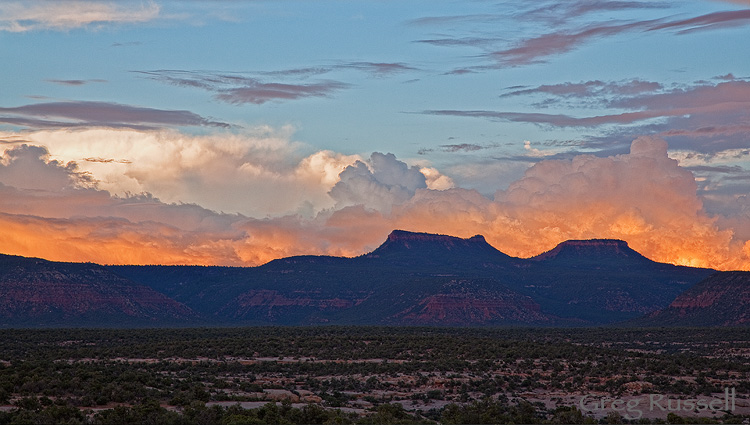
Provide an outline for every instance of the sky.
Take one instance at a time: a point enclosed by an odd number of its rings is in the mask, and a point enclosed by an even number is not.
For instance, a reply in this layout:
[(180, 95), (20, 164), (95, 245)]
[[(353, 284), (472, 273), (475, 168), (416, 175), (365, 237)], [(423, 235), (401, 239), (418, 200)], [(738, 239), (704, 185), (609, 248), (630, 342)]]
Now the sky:
[(726, 270), (750, 270), (750, 1), (665, 1), (593, 0), (535, 1), (445, 0), (256, 0), (168, 1), (4, 0), (0, 8), (0, 253), (106, 264), (188, 264), (256, 266), (276, 258), (302, 254), (356, 256), (377, 248), (394, 228), (467, 237), (482, 233), (495, 248), (517, 257), (535, 256), (568, 239), (617, 238), (653, 260)]

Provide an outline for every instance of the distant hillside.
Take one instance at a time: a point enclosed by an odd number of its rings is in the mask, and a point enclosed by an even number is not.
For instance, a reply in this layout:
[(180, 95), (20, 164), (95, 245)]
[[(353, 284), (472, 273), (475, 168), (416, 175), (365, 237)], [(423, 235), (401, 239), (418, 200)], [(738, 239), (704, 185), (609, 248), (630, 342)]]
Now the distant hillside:
[(129, 326), (178, 324), (198, 318), (189, 308), (150, 288), (119, 277), (103, 266), (86, 263), (64, 263), (0, 254), (0, 326)]
[(696, 283), (712, 274), (715, 270), (678, 266), (652, 261), (629, 247), (626, 241), (607, 239), (573, 240), (563, 242), (551, 250), (529, 260), (528, 269), (524, 276), (529, 294), (549, 311), (561, 317), (575, 317), (590, 323), (606, 324), (633, 318), (665, 307), (678, 295)]
[(452, 236), (394, 230), (389, 235), (385, 242), (375, 250), (360, 257), (366, 259), (375, 259), (394, 265), (405, 265), (409, 267), (426, 265), (443, 267), (447, 265), (462, 268), (468, 259), (473, 263), (479, 262), (496, 265), (508, 265), (515, 259), (505, 254), (488, 244), (483, 236), (479, 235), (464, 239)]
[(551, 250), (532, 258), (532, 260), (544, 262), (551, 264), (559, 264), (568, 267), (593, 267), (598, 268), (625, 267), (646, 264), (650, 265), (654, 262), (630, 248), (626, 241), (610, 239), (594, 239), (592, 240), (569, 240), (561, 243)]
[(394, 230), (378, 249), (358, 257), (300, 256), (279, 259), (257, 267), (148, 266), (101, 266), (93, 264), (60, 263), (5, 255), (0, 257), (0, 326), (115, 326), (230, 325), (303, 325), (326, 324), (355, 325), (506, 326), (598, 326), (633, 319), (666, 307), (680, 294), (715, 271), (653, 262), (630, 248), (624, 241), (602, 239), (564, 242), (548, 252), (530, 259), (513, 258), (495, 249), (480, 235), (467, 238)]
[(632, 322), (641, 326), (750, 326), (750, 272), (735, 272), (719, 272), (700, 282), (678, 296), (667, 308), (655, 312), (641, 319)]
[(275, 260), (263, 266), (250, 268), (150, 266), (118, 266), (109, 268), (127, 278), (151, 287), (187, 305), (208, 319), (224, 323), (270, 324), (371, 324), (483, 326), (488, 325), (579, 326), (607, 324), (634, 318), (665, 307), (678, 295), (714, 271), (653, 262), (629, 248), (625, 242), (609, 240), (569, 241), (534, 259), (517, 259), (498, 251), (479, 236), (464, 239), (450, 236), (394, 230), (380, 247), (360, 257), (298, 256)]

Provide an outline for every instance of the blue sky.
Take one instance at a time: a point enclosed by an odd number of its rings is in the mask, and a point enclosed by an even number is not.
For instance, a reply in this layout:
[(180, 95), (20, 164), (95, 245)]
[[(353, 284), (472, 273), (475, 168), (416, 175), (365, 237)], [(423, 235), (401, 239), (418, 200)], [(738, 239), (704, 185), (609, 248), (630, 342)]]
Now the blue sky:
[[(24, 176), (9, 168), (20, 154), (35, 155), (40, 167), (67, 167), (73, 187), (102, 192), (113, 199), (150, 199), (165, 207), (190, 204), (222, 217), (232, 214), (268, 223), (290, 217), (316, 222), (294, 226), (325, 226), (333, 213), (357, 206), (385, 217), (382, 226), (365, 241), (340, 243), (310, 235), (312, 252), (354, 253), (371, 247), (387, 228), (405, 222), (393, 219), (393, 208), (405, 208), (418, 197), (468, 193), (501, 209), (489, 221), (524, 219), (508, 210), (511, 189), (532, 183), (532, 174), (550, 164), (570, 166), (590, 154), (602, 161), (628, 157), (632, 141), (644, 136), (665, 143), (679, 171), (691, 172), (696, 213), (722, 240), (725, 259), (750, 250), (745, 222), (750, 219), (750, 138), (750, 57), (745, 46), (750, 32), (750, 1), (645, 1), (585, 0), (528, 2), (516, 1), (57, 1), (4, 1), (0, 8), (0, 70), (4, 82), (0, 97), (0, 150), (8, 175)], [(581, 225), (565, 229), (546, 223), (545, 244), (564, 237), (599, 236), (600, 231)], [(2, 213), (69, 220), (70, 214), (3, 208)], [(33, 185), (9, 180), (0, 183), (21, 190), (41, 190)], [(633, 207), (647, 229), (649, 206)], [(343, 190), (346, 166), (358, 184)], [(415, 184), (400, 184), (410, 171), (419, 172)], [(120, 210), (112, 209), (107, 214), (140, 223)], [(22, 145), (42, 147), (41, 155), (20, 150)], [(474, 227), (457, 227), (454, 233), (471, 232)], [(529, 243), (515, 252), (531, 254)], [(641, 246), (650, 247), (643, 229)], [(610, 229), (606, 236), (628, 236)], [(488, 226), (483, 218), (475, 227)]]

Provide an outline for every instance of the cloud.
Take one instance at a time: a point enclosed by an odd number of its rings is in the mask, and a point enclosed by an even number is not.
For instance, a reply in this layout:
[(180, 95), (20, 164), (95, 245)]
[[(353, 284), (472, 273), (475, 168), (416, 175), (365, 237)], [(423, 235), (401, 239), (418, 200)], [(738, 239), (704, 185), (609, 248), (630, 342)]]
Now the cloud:
[(434, 115), (482, 118), (497, 121), (522, 122), (557, 128), (600, 128), (614, 124), (641, 126), (633, 128), (619, 127), (610, 135), (619, 133), (626, 135), (651, 132), (669, 138), (675, 148), (688, 148), (701, 152), (717, 151), (744, 146), (750, 133), (746, 123), (750, 116), (750, 82), (737, 79), (716, 83), (701, 83), (684, 87), (667, 89), (661, 85), (639, 80), (627, 82), (608, 83), (595, 81), (541, 86), (511, 91), (503, 96), (545, 94), (550, 96), (549, 105), (565, 100), (566, 108), (589, 108), (592, 103), (602, 107), (625, 112), (579, 117), (563, 114), (478, 110), (429, 110), (422, 113)]
[[(293, 128), (258, 127), (237, 133), (216, 133), (208, 135), (189, 135), (172, 130), (86, 129), (67, 129), (26, 132), (17, 138), (25, 142), (45, 146), (57, 161), (76, 163), (78, 168), (96, 180), (99, 188), (118, 196), (130, 194), (149, 193), (169, 203), (196, 203), (213, 210), (241, 213), (248, 216), (265, 217), (297, 212), (311, 214), (333, 206), (334, 202), (327, 193), (336, 183), (342, 170), (361, 158), (357, 155), (345, 155), (329, 151), (313, 151), (308, 147), (292, 140)], [(0, 133), (0, 136), (12, 141), (14, 133)]]
[(443, 47), (461, 47), (465, 46), (472, 47), (480, 47), (490, 45), (497, 43), (501, 39), (490, 37), (463, 37), (459, 38), (437, 38), (416, 40), (415, 43), (420, 43)]
[[(413, 42), (442, 47), (467, 47), (480, 48), (484, 53), (479, 57), (491, 62), (483, 65), (457, 66), (456, 70), (479, 72), (494, 69), (544, 63), (552, 57), (579, 49), (586, 45), (617, 36), (662, 33), (682, 35), (694, 32), (750, 25), (750, 10), (734, 10), (714, 12), (690, 17), (665, 16), (660, 10), (674, 7), (674, 3), (663, 1), (641, 1), (574, 0), (565, 2), (546, 1), (523, 4), (510, 3), (497, 5), (503, 13), (436, 16), (429, 16), (408, 21), (408, 25), (420, 27), (437, 27), (441, 31)], [(509, 21), (519, 30), (513, 33), (507, 31)], [(634, 12), (638, 12), (639, 18), (633, 20)]]
[(500, 96), (507, 97), (525, 95), (543, 94), (563, 98), (580, 98), (604, 101), (612, 96), (631, 96), (643, 93), (652, 93), (661, 90), (663, 87), (661, 83), (634, 79), (625, 81), (611, 82), (606, 82), (597, 80), (575, 83), (568, 82), (559, 84), (543, 85), (531, 88), (515, 89)]
[[(23, 144), (8, 146), (0, 161), (0, 252), (43, 257), (56, 260), (113, 263), (141, 263), (257, 265), (279, 257), (302, 254), (357, 255), (377, 247), (394, 228), (467, 236), (482, 234), (498, 249), (515, 256), (533, 256), (566, 239), (605, 238), (625, 239), (636, 249), (654, 260), (727, 269), (750, 269), (750, 253), (747, 249), (750, 224), (749, 204), (745, 198), (737, 199), (736, 215), (716, 217), (705, 212), (693, 174), (667, 155), (667, 142), (655, 137), (641, 137), (632, 142), (630, 153), (606, 157), (580, 155), (564, 160), (543, 160), (530, 167), (518, 180), (489, 198), (474, 190), (451, 187), (435, 190), (441, 173), (410, 166), (390, 154), (373, 153), (368, 160), (356, 160), (332, 177), (347, 159), (330, 152), (315, 153), (300, 161), (279, 159), (290, 153), (272, 149), (266, 156), (278, 155), (276, 166), (280, 175), (297, 174), (301, 168), (320, 179), (335, 182), (329, 192), (336, 205), (311, 215), (289, 214), (264, 218), (218, 213), (194, 204), (167, 203), (149, 194), (116, 196), (101, 188), (77, 163), (54, 160), (45, 148)], [(39, 181), (23, 180), (24, 170), (33, 170)], [(274, 196), (283, 197), (282, 190), (277, 187)]]
[(502, 16), (501, 15), (491, 14), (472, 14), (470, 15), (458, 15), (436, 16), (432, 16), (419, 18), (408, 21), (407, 24), (416, 26), (433, 25), (442, 25), (469, 24), (493, 22)]
[[(133, 71), (136, 73), (160, 82), (177, 86), (202, 89), (213, 93), (215, 99), (232, 104), (262, 104), (272, 101), (285, 101), (316, 97), (326, 98), (341, 90), (349, 88), (350, 84), (334, 80), (321, 80), (314, 82), (304, 81), (313, 76), (318, 76), (341, 70), (355, 70), (367, 73), (375, 77), (385, 77), (418, 69), (400, 62), (361, 62), (344, 62), (331, 65), (286, 69), (282, 70), (240, 73), (230, 72), (172, 70)], [(265, 81), (269, 76), (279, 80), (272, 82)]]
[(648, 30), (653, 31), (667, 29), (679, 29), (678, 34), (684, 34), (698, 31), (709, 30), (739, 26), (750, 24), (750, 10), (738, 10), (736, 11), (729, 11), (717, 12), (686, 19), (672, 21), (650, 27)]
[(329, 193), (336, 202), (337, 209), (346, 206), (358, 205), (388, 213), (393, 205), (405, 202), (414, 196), (415, 190), (427, 187), (426, 177), (418, 167), (408, 167), (406, 163), (397, 160), (394, 154), (385, 154), (374, 152), (368, 162), (358, 161), (344, 169), (339, 176), (339, 180)]
[(592, 40), (608, 37), (632, 31), (648, 32), (666, 30), (677, 30), (677, 34), (685, 34), (700, 30), (707, 30), (746, 25), (750, 24), (750, 10), (715, 12), (686, 19), (672, 20), (661, 19), (626, 22), (622, 23), (597, 23), (589, 24), (581, 28), (570, 30), (560, 30), (521, 40), (513, 47), (493, 52), (489, 55), (500, 64), (514, 66), (542, 62), (545, 57), (568, 52)]
[(164, 110), (104, 102), (79, 101), (51, 102), (33, 104), (14, 107), (0, 107), (0, 123), (39, 128), (88, 127), (97, 126), (118, 128), (151, 129), (167, 126), (200, 126), (229, 127), (229, 124), (210, 120), (189, 111), (181, 110)]
[(0, 4), (0, 31), (17, 32), (23, 32), (37, 30), (52, 30), (65, 31), (83, 27), (110, 24), (127, 24), (148, 22), (159, 17), (160, 7), (153, 2), (138, 2), (138, 4), (119, 4), (112, 2), (78, 1), (63, 0), (54, 2), (34, 0), (21, 1), (7, 1)]
[(616, 35), (628, 31), (646, 27), (646, 23), (640, 22), (632, 22), (630, 23), (608, 24), (596, 24), (574, 31), (564, 31), (549, 33), (520, 41), (515, 47), (493, 52), (489, 56), (503, 65), (516, 66), (542, 62), (542, 58), (568, 52), (593, 39)]
[(625, 239), (637, 250), (654, 259), (676, 263), (731, 268), (748, 268), (750, 259), (742, 251), (746, 240), (734, 238), (732, 228), (721, 228), (715, 219), (706, 214), (697, 195), (693, 175), (667, 156), (665, 141), (653, 138), (640, 138), (633, 142), (630, 154), (601, 158), (590, 155), (581, 155), (568, 160), (551, 160), (541, 161), (527, 170), (523, 177), (495, 195), (492, 201), (470, 191), (456, 189), (438, 193), (418, 191), (412, 201), (394, 209), (396, 221), (422, 231), (434, 231), (441, 226), (446, 231), (467, 236), (476, 233), (483, 233), (491, 243), (503, 251), (515, 255), (529, 256), (537, 254), (542, 246), (551, 247), (563, 240), (607, 237)]
[(425, 176), (427, 188), (433, 190), (445, 190), (450, 189), (455, 187), (455, 184), (452, 178), (448, 176), (443, 174), (437, 169), (433, 167), (422, 167), (418, 170)]
[(485, 149), (485, 147), (480, 145), (463, 143), (463, 144), (440, 145), (441, 150), (445, 152), (473, 151)]
[(416, 68), (403, 63), (372, 62), (349, 62), (334, 68), (349, 68), (367, 72), (375, 76), (380, 77), (416, 70)]
[(274, 100), (278, 101), (283, 100), (292, 100), (311, 97), (327, 97), (333, 92), (348, 87), (346, 84), (334, 81), (327, 81), (310, 84), (255, 83), (251, 83), (244, 86), (219, 90), (214, 98), (233, 104), (243, 104), (248, 103), (261, 104)]
[(158, 70), (156, 71), (135, 71), (138, 73), (160, 82), (183, 87), (190, 87), (202, 89), (214, 93), (214, 98), (221, 101), (232, 104), (263, 104), (270, 101), (285, 101), (313, 97), (328, 97), (337, 91), (348, 88), (350, 85), (337, 81), (328, 80), (311, 83), (268, 83), (255, 78), (239, 74), (223, 74), (195, 71)]
[(49, 160), (47, 150), (42, 147), (23, 144), (7, 151), (0, 161), (0, 183), (20, 189), (25, 190), (55, 192), (60, 191), (71, 186), (88, 186), (91, 182), (89, 176), (78, 172), (78, 167), (73, 161), (66, 164), (53, 160)]
[(557, 152), (551, 151), (544, 151), (537, 148), (533, 148), (530, 141), (526, 140), (528, 141), (524, 141), (524, 149), (529, 156), (539, 158), (555, 155)]
[(104, 83), (108, 81), (99, 79), (91, 79), (87, 80), (75, 79), (64, 80), (54, 79), (50, 79), (45, 81), (52, 83), (65, 86), (80, 86), (91, 83)]
[(538, 21), (559, 24), (575, 18), (590, 14), (602, 12), (654, 9), (662, 9), (671, 7), (668, 3), (655, 1), (642, 2), (640, 1), (624, 1), (616, 0), (612, 1), (604, 0), (575, 0), (563, 2), (542, 2), (540, 7), (537, 3), (533, 9), (521, 13), (518, 17), (525, 20)]

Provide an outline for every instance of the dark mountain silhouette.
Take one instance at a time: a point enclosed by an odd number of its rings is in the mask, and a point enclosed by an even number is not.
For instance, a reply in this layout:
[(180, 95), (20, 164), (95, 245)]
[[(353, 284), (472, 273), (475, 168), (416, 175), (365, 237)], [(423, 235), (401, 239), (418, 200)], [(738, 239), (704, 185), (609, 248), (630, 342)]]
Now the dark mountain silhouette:
[(678, 296), (667, 308), (654, 312), (643, 318), (634, 320), (632, 324), (644, 326), (750, 326), (750, 272), (736, 272), (718, 272), (693, 286)]
[[(258, 267), (146, 266), (113, 266), (77, 265), (89, 269), (86, 280), (77, 280), (102, 290), (109, 285), (131, 288), (147, 288), (162, 295), (163, 305), (186, 306), (206, 325), (265, 324), (288, 325), (319, 324), (484, 326), (495, 325), (572, 326), (603, 325), (630, 319), (664, 308), (686, 289), (715, 271), (659, 263), (649, 260), (628, 247), (626, 242), (611, 240), (569, 241), (531, 260), (511, 257), (490, 246), (480, 235), (465, 239), (449, 236), (394, 230), (380, 247), (359, 257), (297, 256), (275, 260)], [(73, 267), (70, 263), (47, 263), (46, 267)], [(5, 304), (20, 305), (21, 300), (14, 296)], [(161, 313), (149, 316), (158, 322)], [(40, 277), (34, 282), (47, 286)]]
[(532, 265), (525, 275), (529, 295), (544, 306), (545, 310), (562, 317), (575, 317), (590, 323), (602, 324), (621, 321), (655, 311), (669, 304), (674, 298), (692, 285), (710, 275), (714, 270), (671, 265), (652, 261), (629, 247), (626, 241), (607, 239), (573, 240), (563, 242), (551, 250), (529, 260)]
[(119, 277), (103, 266), (87, 263), (64, 263), (0, 254), (0, 326), (60, 326), (83, 325), (110, 326), (135, 326), (185, 323), (198, 318), (189, 308), (150, 288)]
[(628, 246), (627, 242), (621, 240), (607, 239), (595, 239), (591, 240), (569, 240), (561, 243), (551, 250), (532, 258), (532, 260), (554, 264), (560, 264), (566, 267), (593, 267), (597, 268), (610, 267), (623, 267), (655, 263)]
[(513, 258), (501, 252), (487, 243), (483, 236), (478, 235), (465, 239), (451, 236), (425, 233), (408, 232), (401, 230), (394, 230), (380, 247), (362, 257), (368, 259), (378, 259), (393, 264), (402, 264), (410, 267), (415, 265), (444, 265), (461, 266), (469, 256), (474, 262), (482, 262), (490, 264), (509, 264)]

